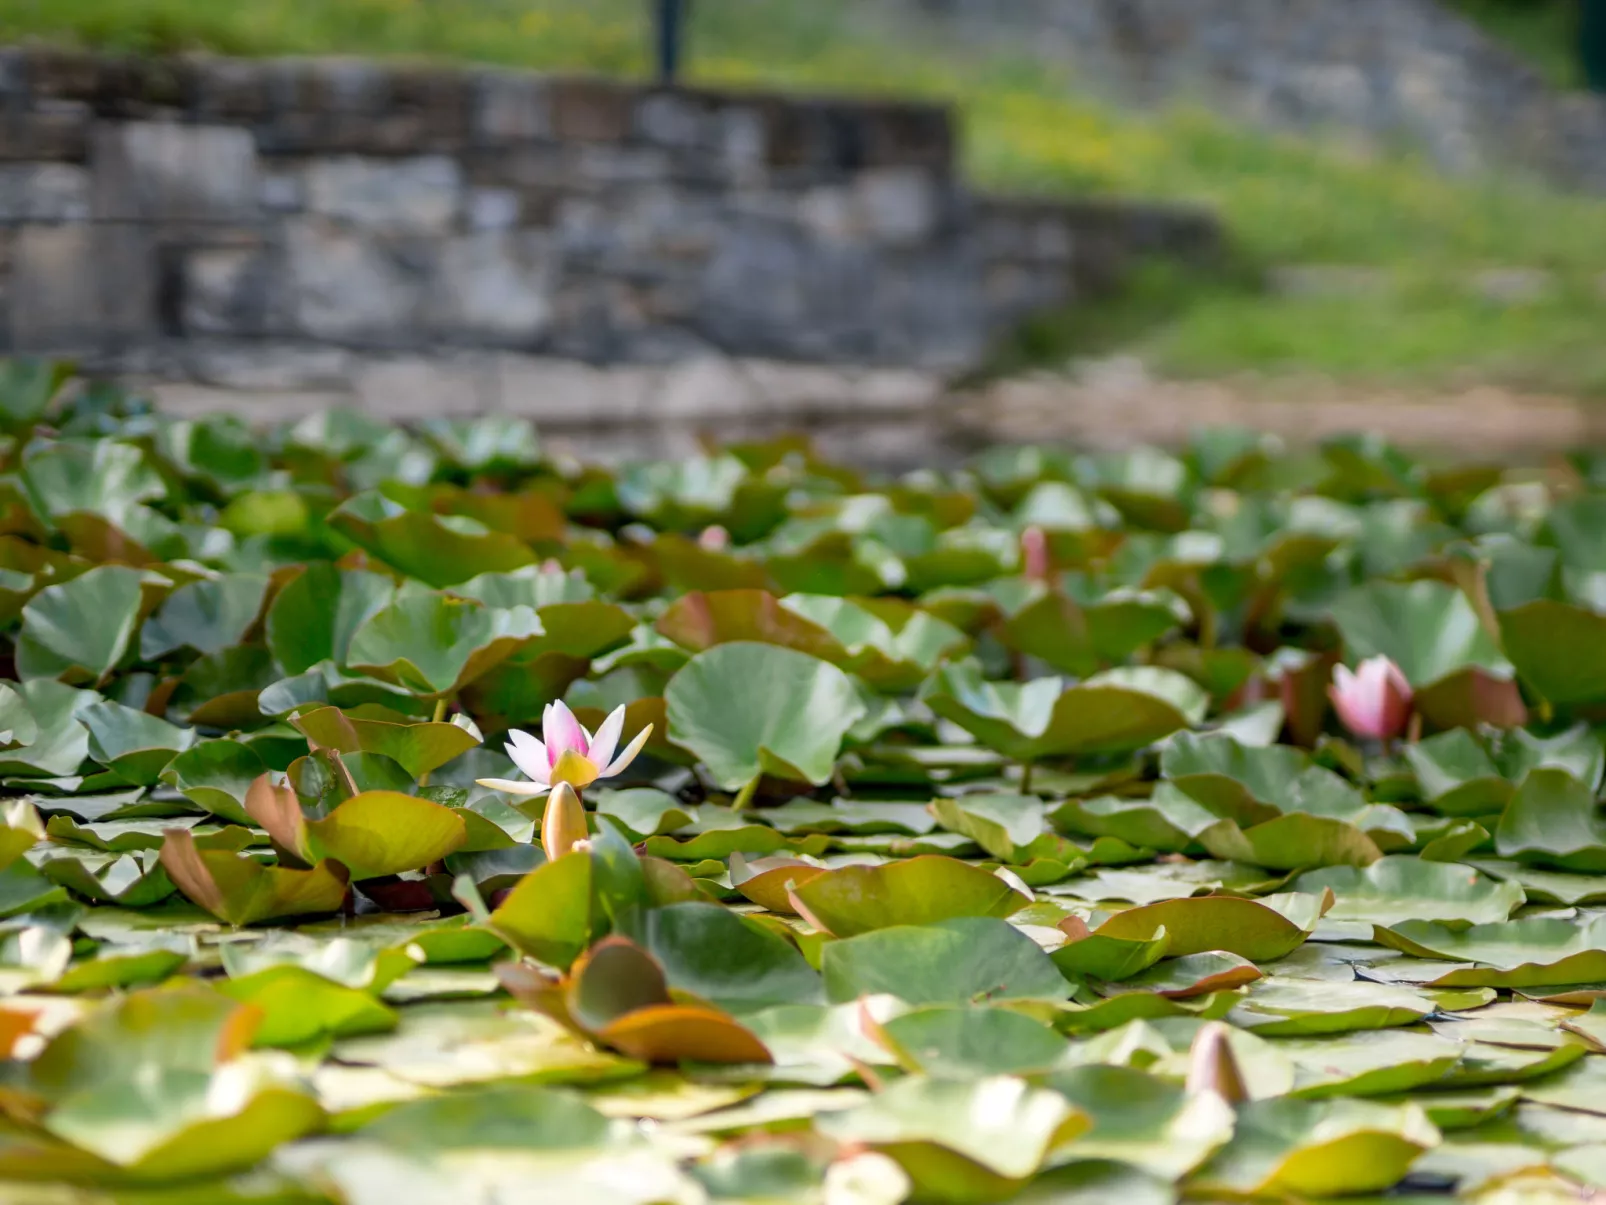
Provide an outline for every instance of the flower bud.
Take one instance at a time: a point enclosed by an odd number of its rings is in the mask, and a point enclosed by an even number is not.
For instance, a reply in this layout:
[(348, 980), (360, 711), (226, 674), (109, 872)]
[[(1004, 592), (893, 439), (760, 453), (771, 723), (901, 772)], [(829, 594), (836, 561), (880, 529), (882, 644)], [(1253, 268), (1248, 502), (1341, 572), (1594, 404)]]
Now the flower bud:
[(1414, 695), (1411, 686), (1401, 670), (1388, 657), (1378, 656), (1363, 661), (1354, 672), (1342, 665), (1336, 666), (1329, 694), (1342, 722), (1356, 736), (1364, 739), (1391, 740), (1404, 733), (1409, 722)]
[(570, 852), (577, 843), (587, 840), (589, 836), (584, 808), (578, 793), (568, 783), (558, 783), (553, 789), (546, 803), (541, 829), (542, 846), (548, 860), (553, 861)]

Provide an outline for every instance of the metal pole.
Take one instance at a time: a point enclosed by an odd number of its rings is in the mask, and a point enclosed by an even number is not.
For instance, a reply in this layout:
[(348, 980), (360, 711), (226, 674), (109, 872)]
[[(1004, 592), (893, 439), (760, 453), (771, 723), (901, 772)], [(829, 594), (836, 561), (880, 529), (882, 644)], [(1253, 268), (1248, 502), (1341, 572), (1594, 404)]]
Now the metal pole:
[(691, 0), (656, 0), (656, 42), (658, 79), (661, 84), (672, 85), (678, 81), (682, 61), (684, 26)]
[(1606, 92), (1606, 0), (1582, 0), (1579, 27), (1579, 45), (1585, 79), (1589, 87), (1598, 92)]

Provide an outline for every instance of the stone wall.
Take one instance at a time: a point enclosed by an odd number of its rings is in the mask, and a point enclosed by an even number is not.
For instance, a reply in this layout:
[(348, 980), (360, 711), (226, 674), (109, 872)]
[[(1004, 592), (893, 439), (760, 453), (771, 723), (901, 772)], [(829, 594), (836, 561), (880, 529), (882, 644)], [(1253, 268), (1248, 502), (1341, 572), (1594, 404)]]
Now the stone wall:
[(995, 336), (1031, 312), (1098, 291), (1141, 254), (1210, 255), (1219, 234), (1204, 215), (1112, 205), (1044, 205), (973, 196), (954, 175), (954, 128), (945, 109), (920, 105), (650, 89), (621, 83), (482, 70), (447, 71), (338, 61), (128, 60), (41, 50), (0, 53), (0, 352), (74, 354), (90, 369), (146, 382), (168, 406), (202, 410), (226, 403), (277, 415), (348, 401), (394, 414), (511, 409), (557, 426), (864, 410), (896, 416), (929, 402), (940, 374), (972, 365)]
[(1557, 93), (1513, 54), (1438, 0), (1006, 0), (867, 0), (871, 7), (930, 37), (995, 44), (1074, 68), (1080, 83), (1094, 85), (1128, 102), (1200, 101), (1272, 128), (1327, 129), (1379, 146), (1404, 144), (1425, 152), (1446, 169), (1476, 173), (1516, 164), (1569, 184), (1606, 191), (1606, 100), (1593, 95)]

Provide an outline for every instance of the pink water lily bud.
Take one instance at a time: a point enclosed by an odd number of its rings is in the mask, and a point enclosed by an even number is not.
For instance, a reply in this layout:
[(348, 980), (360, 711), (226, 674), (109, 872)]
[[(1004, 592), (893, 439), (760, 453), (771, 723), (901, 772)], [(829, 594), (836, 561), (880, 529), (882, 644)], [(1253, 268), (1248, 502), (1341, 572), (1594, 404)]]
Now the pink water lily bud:
[(1344, 725), (1356, 736), (1364, 739), (1391, 740), (1404, 733), (1409, 722), (1414, 694), (1409, 682), (1396, 664), (1384, 655), (1366, 659), (1353, 671), (1341, 664), (1334, 667), (1334, 679), (1329, 689), (1329, 695)]
[(699, 534), (697, 542), (702, 549), (712, 552), (721, 552), (726, 550), (730, 547), (731, 539), (727, 529), (719, 525), (712, 525), (707, 527)]
[(1043, 528), (1032, 524), (1023, 530), (1020, 537), (1023, 565), (1023, 574), (1029, 581), (1049, 581), (1052, 571), (1048, 537)]
[(509, 730), (506, 752), (528, 781), (493, 779), (476, 780), (482, 786), (520, 796), (541, 796), (562, 783), (581, 790), (599, 780), (620, 774), (635, 759), (653, 732), (649, 723), (621, 753), (614, 755), (625, 721), (625, 706), (618, 706), (599, 726), (595, 734), (589, 733), (561, 700), (546, 706), (542, 726), (543, 741), (521, 730)]

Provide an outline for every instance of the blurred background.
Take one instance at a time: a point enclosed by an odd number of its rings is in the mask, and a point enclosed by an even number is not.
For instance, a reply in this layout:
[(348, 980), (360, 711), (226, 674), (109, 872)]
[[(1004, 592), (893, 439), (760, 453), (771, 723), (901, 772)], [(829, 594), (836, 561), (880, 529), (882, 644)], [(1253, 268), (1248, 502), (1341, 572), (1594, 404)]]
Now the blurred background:
[[(932, 102), (953, 111), (956, 178), (979, 195), (1207, 216), (1220, 232), (1209, 254), (1179, 253), (1167, 237), (1122, 246), (1119, 269), (1064, 291), (1019, 284), (1035, 251), (1012, 252), (1017, 292), (948, 363), (910, 335), (907, 353), (869, 337), (803, 346), (737, 322), (680, 322), (697, 340), (588, 344), (556, 328), (514, 349), (584, 363), (669, 365), (721, 355), (916, 368), (935, 377), (963, 442), (1056, 435), (1151, 438), (1192, 419), (1254, 421), (1296, 432), (1314, 425), (1421, 424), (1427, 438), (1567, 442), (1594, 436), (1594, 404), (1606, 390), (1606, 99), (1606, 2), (1590, 0), (626, 0), (0, 0), (0, 40), (117, 55), (354, 56), (406, 64), (463, 64), (606, 76), (646, 85), (671, 70), (691, 90)], [(784, 291), (795, 261), (778, 258), (738, 278), (754, 294)], [(197, 336), (169, 299), (156, 302), (161, 340)], [(915, 261), (884, 254), (858, 269), (886, 279)], [(757, 196), (753, 181), (684, 183), (674, 186)], [(880, 207), (928, 204), (921, 193), (880, 188)], [(942, 291), (954, 274), (911, 275), (911, 292)], [(707, 373), (672, 383), (685, 393), (725, 387)], [(924, 310), (868, 317), (870, 324), (924, 323)], [(771, 125), (769, 195), (784, 187)], [(118, 119), (101, 79), (93, 117)], [(617, 179), (608, 188), (664, 189), (664, 181)], [(368, 346), (364, 333), (346, 338), (335, 321), (328, 342)], [(821, 226), (817, 179), (803, 221)], [(305, 154), (258, 138), (262, 156)], [(690, 305), (733, 308), (700, 289)], [(419, 350), (387, 336), (386, 354)], [(235, 343), (267, 329), (222, 331)], [(994, 272), (989, 299), (1012, 286)]]

